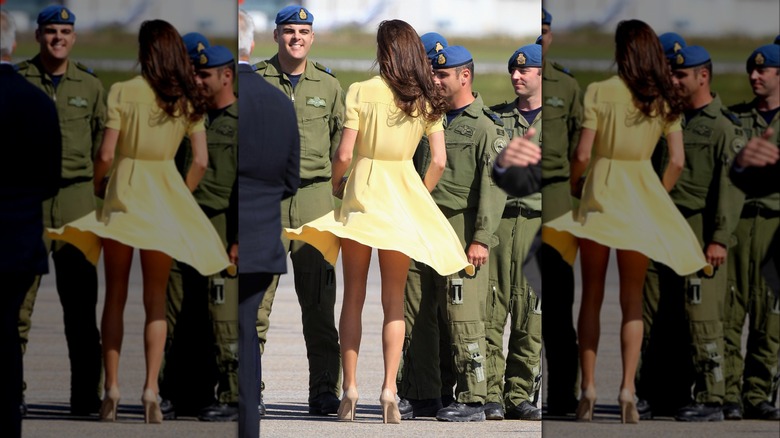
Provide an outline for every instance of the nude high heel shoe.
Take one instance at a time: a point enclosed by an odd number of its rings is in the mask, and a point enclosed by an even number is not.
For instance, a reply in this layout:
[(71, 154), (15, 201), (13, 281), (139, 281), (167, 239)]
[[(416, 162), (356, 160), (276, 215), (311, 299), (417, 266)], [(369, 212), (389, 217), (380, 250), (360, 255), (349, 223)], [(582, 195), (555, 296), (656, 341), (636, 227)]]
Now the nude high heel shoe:
[(395, 395), (390, 389), (383, 389), (380, 396), (380, 403), (382, 410), (383, 423), (398, 424), (401, 422), (401, 417)]
[(358, 399), (358, 394), (357, 390), (353, 387), (345, 390), (337, 412), (338, 419), (342, 421), (354, 421), (356, 406)]
[(625, 424), (627, 423), (634, 424), (639, 423), (639, 416), (636, 404), (636, 399), (633, 393), (632, 393), (627, 389), (621, 389), (618, 399), (621, 415), (621, 422)]
[(595, 405), (596, 397), (596, 393), (594, 388), (588, 388), (582, 392), (581, 398), (579, 402), (578, 406), (576, 410), (576, 417), (577, 421), (592, 421), (593, 413)]
[(99, 415), (100, 421), (116, 421), (118, 405), (120, 397), (119, 389), (116, 386), (106, 391), (100, 408)]
[(148, 424), (162, 424), (163, 418), (157, 394), (151, 388), (145, 388), (141, 399), (144, 410), (144, 421)]

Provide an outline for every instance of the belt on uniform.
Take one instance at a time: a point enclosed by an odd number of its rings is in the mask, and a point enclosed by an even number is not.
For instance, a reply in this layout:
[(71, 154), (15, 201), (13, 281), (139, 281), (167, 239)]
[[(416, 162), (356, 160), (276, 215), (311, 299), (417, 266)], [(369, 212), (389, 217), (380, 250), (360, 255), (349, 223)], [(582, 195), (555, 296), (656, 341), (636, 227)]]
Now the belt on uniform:
[(511, 207), (505, 207), (504, 212), (503, 210), (502, 218), (515, 218), (519, 216), (529, 219), (537, 218), (541, 217), (541, 211), (535, 210), (530, 209), (518, 206)]
[(754, 217), (773, 218), (780, 216), (780, 211), (769, 209), (756, 204), (746, 204), (743, 208), (741, 213), (741, 217), (750, 218)]
[(303, 188), (310, 185), (317, 183), (326, 182), (330, 181), (331, 178), (327, 177), (314, 177), (316, 178), (308, 179), (301, 179), (300, 183), (299, 188)]

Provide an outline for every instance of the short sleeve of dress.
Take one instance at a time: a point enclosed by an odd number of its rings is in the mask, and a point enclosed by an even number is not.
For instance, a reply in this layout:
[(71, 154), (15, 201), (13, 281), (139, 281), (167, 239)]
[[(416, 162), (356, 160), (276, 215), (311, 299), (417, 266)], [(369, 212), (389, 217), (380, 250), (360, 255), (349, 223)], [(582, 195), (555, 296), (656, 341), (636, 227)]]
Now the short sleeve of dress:
[(671, 122), (666, 122), (664, 128), (664, 135), (674, 132), (680, 131), (682, 130), (681, 123), (681, 117), (678, 117), (678, 118)]
[(597, 89), (597, 84), (590, 84), (587, 88), (583, 100), (584, 114), (582, 127), (596, 130), (598, 126), (598, 119), (596, 99)]
[(205, 117), (202, 117), (196, 121), (188, 123), (187, 136), (191, 135), (197, 132), (204, 131), (205, 131)]
[(359, 99), (360, 83), (353, 83), (349, 88), (346, 95), (345, 102), (346, 109), (344, 127), (359, 131), (359, 116), (360, 104)]
[(107, 128), (111, 128), (117, 130), (121, 129), (120, 97), (122, 85), (121, 83), (116, 83), (111, 86), (107, 99), (107, 118), (105, 126)]
[(435, 121), (431, 122), (427, 122), (425, 133), (427, 135), (444, 130), (443, 125), (443, 115), (442, 117)]

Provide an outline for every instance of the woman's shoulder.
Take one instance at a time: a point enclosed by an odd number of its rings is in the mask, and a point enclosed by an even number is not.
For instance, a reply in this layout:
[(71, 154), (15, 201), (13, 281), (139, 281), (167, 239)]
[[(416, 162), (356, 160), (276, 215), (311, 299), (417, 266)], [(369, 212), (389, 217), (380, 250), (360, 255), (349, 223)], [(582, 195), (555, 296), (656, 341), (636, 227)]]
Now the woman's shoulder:
[(134, 100), (141, 98), (150, 96), (154, 97), (154, 92), (147, 82), (142, 76), (138, 75), (131, 79), (115, 83), (111, 85), (111, 93), (119, 93), (124, 99), (131, 98)]
[(588, 85), (586, 90), (586, 94), (590, 94), (602, 98), (606, 98), (610, 100), (628, 97), (630, 98), (630, 90), (619, 76), (616, 75), (604, 80), (595, 82)]
[(359, 93), (361, 100), (367, 99), (368, 100), (375, 100), (381, 97), (387, 97), (388, 95), (392, 96), (392, 92), (388, 86), (380, 76), (375, 76), (367, 80), (353, 83), (349, 88), (349, 93)]

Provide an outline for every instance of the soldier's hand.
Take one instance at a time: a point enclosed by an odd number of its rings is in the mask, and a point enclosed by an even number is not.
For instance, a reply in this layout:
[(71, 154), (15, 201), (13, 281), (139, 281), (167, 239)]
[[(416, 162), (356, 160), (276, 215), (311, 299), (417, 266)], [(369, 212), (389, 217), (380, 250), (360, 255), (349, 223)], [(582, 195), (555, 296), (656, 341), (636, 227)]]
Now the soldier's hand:
[(780, 157), (780, 150), (776, 145), (769, 141), (774, 132), (772, 128), (768, 128), (761, 137), (754, 137), (750, 139), (744, 148), (740, 151), (735, 160), (736, 164), (739, 168), (756, 167), (762, 167), (776, 163)]
[(708, 244), (705, 251), (705, 258), (709, 264), (716, 268), (721, 265), (726, 261), (727, 254), (728, 252), (725, 246), (719, 243), (713, 242)]
[(238, 264), (238, 254), (239, 256), (238, 247), (238, 243), (234, 243), (229, 247), (228, 251), (228, 255), (230, 263), (237, 266)]
[(534, 128), (530, 128), (523, 137), (514, 137), (506, 147), (501, 151), (496, 160), (499, 167), (506, 168), (514, 166), (521, 167), (527, 167), (538, 163), (541, 159), (542, 155), (541, 148), (530, 140), (535, 135), (536, 131)]
[(488, 259), (489, 251), (488, 246), (479, 242), (474, 241), (470, 245), (466, 253), (468, 262), (472, 264), (476, 268), (478, 268), (486, 263)]

